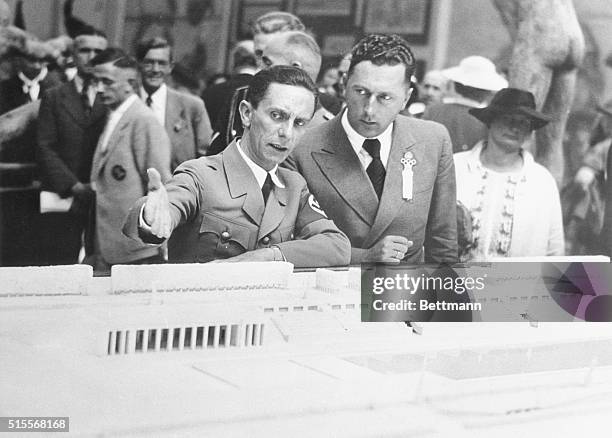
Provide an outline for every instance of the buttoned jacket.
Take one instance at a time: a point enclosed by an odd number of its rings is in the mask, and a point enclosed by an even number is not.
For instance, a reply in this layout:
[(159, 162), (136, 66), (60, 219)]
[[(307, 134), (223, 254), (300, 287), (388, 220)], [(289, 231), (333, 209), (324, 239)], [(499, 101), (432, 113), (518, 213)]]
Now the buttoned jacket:
[[(394, 122), (391, 147), (386, 169), (386, 175), (381, 199), (379, 200), (367, 174), (349, 141), (341, 123), (342, 112), (333, 119), (309, 130), (283, 165), (300, 173), (325, 212), (349, 238), (352, 246), (351, 264), (357, 264), (362, 262), (367, 250), (387, 235), (403, 236), (413, 242), (404, 259), (408, 262), (452, 262), (457, 260), (457, 240), (455, 179), (451, 145), (446, 129), (439, 124), (400, 116)], [(403, 176), (402, 158), (414, 160), (413, 175)], [(413, 188), (405, 194), (403, 188), (404, 178), (410, 178)]]
[(137, 98), (122, 116), (110, 136), (106, 149), (103, 151), (99, 140), (94, 156), (91, 175), (91, 180), (96, 192), (96, 234), (100, 252), (105, 261), (111, 264), (126, 263), (158, 255), (159, 249), (128, 238), (122, 232), (122, 227), (128, 212), (133, 203), (146, 194), (148, 181), (147, 168), (156, 168), (166, 182), (170, 177), (170, 143), (165, 131), (152, 112), (144, 103)]
[[(265, 205), (260, 187), (253, 173), (241, 156), (234, 140), (222, 154), (189, 161), (179, 167), (166, 187), (170, 205), (173, 233), (168, 243), (170, 262), (204, 262), (232, 257), (252, 250), (277, 246), (286, 260), (298, 267), (348, 265), (350, 254), (350, 245), (346, 236), (324, 215), (313, 196), (308, 192), (305, 181), (298, 173), (280, 167), (277, 174), (284, 187), (274, 186)], [(139, 214), (145, 199), (141, 199), (132, 209), (123, 231), (136, 240), (152, 241), (138, 227)]]

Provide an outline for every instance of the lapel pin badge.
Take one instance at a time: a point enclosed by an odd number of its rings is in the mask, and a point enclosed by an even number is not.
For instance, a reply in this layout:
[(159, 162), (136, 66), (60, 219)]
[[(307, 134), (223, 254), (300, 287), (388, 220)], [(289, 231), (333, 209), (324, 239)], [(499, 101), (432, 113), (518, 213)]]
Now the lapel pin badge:
[(403, 199), (410, 201), (414, 200), (413, 199), (413, 186), (414, 174), (413, 167), (418, 163), (412, 151), (407, 151), (401, 159), (401, 164), (403, 165), (402, 176), (402, 185)]

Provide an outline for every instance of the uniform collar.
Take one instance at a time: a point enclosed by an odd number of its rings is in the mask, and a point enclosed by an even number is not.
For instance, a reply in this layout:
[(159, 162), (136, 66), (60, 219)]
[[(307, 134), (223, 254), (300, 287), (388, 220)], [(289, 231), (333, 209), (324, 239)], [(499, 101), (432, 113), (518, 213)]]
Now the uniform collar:
[(281, 188), (285, 188), (285, 186), (280, 180), (277, 175), (278, 164), (272, 169), (269, 172), (264, 169), (251, 160), (244, 152), (242, 149), (240, 138), (237, 141), (237, 148), (240, 155), (251, 170), (255, 177), (260, 187), (263, 187), (265, 181), (268, 173), (270, 174), (272, 181), (277, 187)]

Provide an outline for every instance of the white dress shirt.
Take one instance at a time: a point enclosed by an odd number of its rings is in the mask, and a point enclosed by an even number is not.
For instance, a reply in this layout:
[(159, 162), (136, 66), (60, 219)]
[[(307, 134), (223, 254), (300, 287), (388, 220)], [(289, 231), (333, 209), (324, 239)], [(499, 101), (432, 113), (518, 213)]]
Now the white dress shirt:
[(22, 87), (24, 94), (28, 94), (32, 102), (37, 100), (40, 92), (40, 82), (48, 75), (48, 70), (46, 66), (44, 66), (39, 73), (35, 78), (31, 79), (26, 76), (21, 72), (18, 73), (18, 76), (23, 83)]
[[(150, 95), (152, 102), (150, 107), (154, 113), (156, 118), (162, 126), (165, 126), (166, 103), (167, 101), (167, 88), (166, 84), (162, 84), (157, 90)], [(140, 89), (140, 96), (142, 101), (146, 103), (146, 100), (149, 95), (142, 86)]]
[[(363, 143), (367, 138), (359, 134), (353, 129), (348, 120), (347, 111), (345, 110), (341, 119), (341, 123), (350, 143), (364, 168), (365, 170), (373, 159), (369, 153), (363, 148)], [(383, 165), (386, 169), (392, 141), (393, 123), (391, 123), (381, 134), (374, 138), (379, 140), (381, 145), (380, 152), (380, 158)]]
[(108, 119), (103, 132), (100, 138), (98, 146), (102, 152), (106, 151), (111, 136), (120, 120), (124, 114), (129, 108), (138, 98), (135, 94), (132, 94), (122, 103), (114, 110), (109, 113)]

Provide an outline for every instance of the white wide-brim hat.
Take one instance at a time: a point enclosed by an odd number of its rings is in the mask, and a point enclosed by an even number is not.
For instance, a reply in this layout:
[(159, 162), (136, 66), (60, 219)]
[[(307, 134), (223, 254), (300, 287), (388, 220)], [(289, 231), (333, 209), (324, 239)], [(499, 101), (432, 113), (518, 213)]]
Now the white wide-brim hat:
[(481, 56), (470, 56), (463, 59), (458, 66), (452, 67), (442, 71), (445, 76), (451, 80), (470, 87), (492, 91), (498, 91), (504, 88), (508, 87), (508, 82), (504, 77), (497, 73), (495, 66), (491, 60)]

